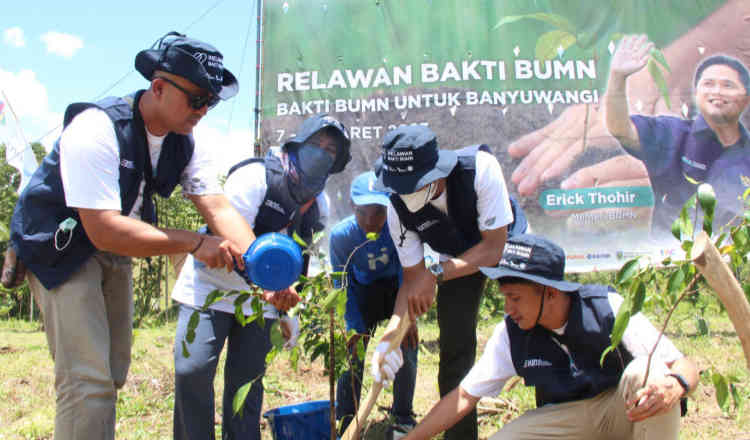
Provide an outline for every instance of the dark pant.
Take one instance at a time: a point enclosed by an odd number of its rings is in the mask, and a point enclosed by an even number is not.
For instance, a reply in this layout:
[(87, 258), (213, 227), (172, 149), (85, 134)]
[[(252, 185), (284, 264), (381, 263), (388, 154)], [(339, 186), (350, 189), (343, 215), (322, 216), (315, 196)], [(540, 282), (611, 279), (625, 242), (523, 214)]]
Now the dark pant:
[[(390, 318), (392, 314), (398, 289), (398, 279), (383, 279), (366, 286), (358, 286), (363, 294), (361, 314), (367, 327), (367, 334), (372, 335), (380, 321)], [(394, 398), (391, 413), (397, 423), (413, 423), (412, 404), (416, 381), (418, 352), (417, 347), (406, 349), (402, 347), (404, 356), (404, 364), (395, 376), (393, 388)], [(351, 421), (355, 413), (355, 401), (359, 403), (361, 392), (361, 386), (364, 362), (356, 356), (356, 344), (349, 349), (352, 356), (352, 368), (344, 373), (339, 379), (337, 385), (337, 419), (344, 418), (341, 427), (342, 433)], [(369, 337), (364, 339), (366, 351)]]
[[(439, 341), (440, 357), (439, 361), (438, 384), (441, 397), (445, 396), (457, 387), (474, 364), (476, 353), (476, 331), (479, 307), (486, 277), (479, 273), (444, 282), (438, 289), (437, 300), (438, 323), (440, 332)], [(445, 432), (444, 440), (469, 440), (478, 438), (476, 408), (465, 417)]]
[[(263, 395), (262, 377), (265, 371), (265, 357), (271, 347), (269, 335), (270, 327), (275, 320), (266, 319), (264, 329), (256, 321), (244, 327), (236, 321), (234, 314), (211, 310), (199, 314), (200, 318), (193, 343), (188, 344), (185, 339), (189, 319), (194, 309), (184, 305), (180, 305), (175, 342), (175, 380), (174, 439), (215, 439), (214, 416), (215, 409), (213, 383), (220, 354), (227, 338), (227, 355), (225, 364), (222, 421), (222, 439), (260, 439), (259, 421)], [(247, 395), (242, 413), (233, 416), (232, 402), (238, 388), (255, 379)], [(190, 356), (183, 356), (182, 345), (184, 340)]]

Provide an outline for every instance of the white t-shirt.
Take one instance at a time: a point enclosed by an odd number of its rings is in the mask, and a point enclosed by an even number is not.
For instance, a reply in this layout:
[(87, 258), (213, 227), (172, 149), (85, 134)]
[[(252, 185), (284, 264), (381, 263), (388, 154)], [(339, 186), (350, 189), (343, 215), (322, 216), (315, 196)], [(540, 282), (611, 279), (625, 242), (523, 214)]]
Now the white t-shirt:
[[(211, 269), (188, 254), (172, 293), (174, 300), (193, 307), (202, 307), (209, 293), (216, 289), (227, 291), (233, 290), (244, 291), (249, 290), (247, 283), (235, 271), (229, 272), (224, 269)], [(262, 163), (252, 163), (238, 169), (229, 176), (224, 185), (224, 192), (230, 202), (253, 228), (255, 225), (255, 219), (267, 192), (266, 171)], [(234, 300), (236, 296), (231, 296), (223, 299), (211, 306), (212, 309), (229, 313), (235, 313)], [(328, 202), (323, 192), (317, 197), (318, 207), (322, 218), (328, 217)], [(264, 317), (275, 319), (278, 315), (275, 308), (269, 304), (264, 304)], [(246, 315), (254, 314), (249, 301), (243, 305), (243, 310)]]
[[(67, 207), (121, 211), (121, 202), (119, 182), (119, 171), (120, 163), (119, 148), (113, 124), (105, 112), (96, 108), (90, 108), (77, 115), (64, 130), (60, 139), (60, 169)], [(184, 194), (203, 195), (222, 194), (219, 169), (209, 146), (196, 144), (193, 154), (180, 179)], [(155, 136), (146, 131), (153, 171), (156, 172), (163, 140), (166, 136)], [(138, 197), (129, 216), (139, 219), (142, 202), (142, 194), (145, 184), (145, 178), (141, 185)]]
[[(488, 341), (482, 355), (459, 385), (467, 392), (474, 397), (494, 397), (500, 393), (507, 380), (518, 374), (513, 364), (508, 333), (504, 319), (495, 329), (492, 336)], [(631, 317), (628, 325), (623, 333), (622, 342), (625, 348), (635, 357), (647, 356), (655, 344), (660, 333), (641, 312)], [(670, 363), (683, 357), (682, 353), (663, 335), (654, 354), (654, 360)], [(608, 298), (611, 307), (615, 316), (624, 300), (619, 294), (610, 292)], [(563, 334), (564, 326), (556, 333)]]
[[(491, 154), (479, 150), (476, 154), (476, 170), (474, 182), (474, 188), (477, 194), (478, 225), (480, 231), (496, 229), (511, 223), (513, 219), (509, 198), (502, 170), (496, 158)], [(392, 238), (396, 246), (398, 255), (403, 267), (413, 266), (421, 262), (424, 257), (424, 246), (417, 233), (409, 230), (405, 231), (405, 236), (402, 246), (399, 246), (401, 233), (401, 224), (397, 213), (389, 201), (387, 217), (388, 227)], [(430, 203), (447, 215), (447, 191), (443, 191), (441, 195)], [(445, 254), (440, 254), (440, 260), (444, 261), (453, 257)]]

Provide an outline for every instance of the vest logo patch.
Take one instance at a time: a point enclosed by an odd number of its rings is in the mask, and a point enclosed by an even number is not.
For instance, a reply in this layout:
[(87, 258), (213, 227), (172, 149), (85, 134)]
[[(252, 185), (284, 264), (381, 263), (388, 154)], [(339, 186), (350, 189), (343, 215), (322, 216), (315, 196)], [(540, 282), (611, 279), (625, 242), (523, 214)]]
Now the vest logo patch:
[(417, 231), (422, 232), (438, 223), (439, 221), (435, 219), (431, 220), (429, 220), (417, 226)]
[(552, 363), (546, 360), (542, 359), (526, 359), (524, 362), (523, 368), (539, 368), (548, 367), (552, 366)]
[(121, 167), (128, 169), (135, 169), (134, 162), (126, 159), (121, 159), (120, 164)]
[(278, 203), (270, 199), (267, 199), (264, 204), (268, 207), (278, 212), (283, 215), (285, 212), (281, 205)]

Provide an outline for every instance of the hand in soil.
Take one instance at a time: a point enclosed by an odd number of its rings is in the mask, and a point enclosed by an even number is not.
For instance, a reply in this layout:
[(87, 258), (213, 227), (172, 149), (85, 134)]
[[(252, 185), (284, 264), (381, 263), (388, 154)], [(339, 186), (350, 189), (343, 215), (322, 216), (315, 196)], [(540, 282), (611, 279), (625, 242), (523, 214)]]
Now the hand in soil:
[[(584, 140), (586, 146), (595, 145), (600, 148), (607, 147), (616, 148), (619, 144), (608, 132), (604, 123), (603, 109), (599, 110), (597, 106), (580, 104), (569, 107), (555, 120), (540, 129), (526, 135), (511, 144), (507, 150), (513, 158), (524, 158), (511, 175), (511, 182), (516, 185), (521, 196), (530, 196), (537, 192), (541, 184), (562, 175), (585, 149)], [(584, 130), (585, 125), (588, 129)]]

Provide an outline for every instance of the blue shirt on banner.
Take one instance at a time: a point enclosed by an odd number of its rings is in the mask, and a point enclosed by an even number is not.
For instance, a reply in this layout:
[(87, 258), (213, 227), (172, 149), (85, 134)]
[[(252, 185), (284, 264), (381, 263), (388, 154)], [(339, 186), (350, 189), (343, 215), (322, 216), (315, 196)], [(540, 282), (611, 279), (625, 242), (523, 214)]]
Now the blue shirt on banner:
[[(381, 230), (378, 239), (365, 245), (354, 253), (347, 269), (347, 300), (345, 318), (348, 328), (363, 334), (367, 331), (361, 307), (364, 303), (365, 286), (379, 279), (398, 277), (400, 283), (402, 279), (402, 270), (393, 242), (385, 224)], [(333, 271), (343, 271), (350, 254), (360, 245), (367, 240), (365, 233), (358, 225), (355, 216), (352, 215), (339, 222), (332, 228), (330, 236), (330, 257)], [(340, 287), (342, 282), (336, 281), (335, 286)]]
[(669, 231), (673, 220), (678, 216), (683, 204), (696, 192), (696, 185), (690, 182), (687, 177), (699, 182), (707, 182), (713, 186), (719, 202), (718, 209), (724, 213), (715, 219), (726, 222), (735, 210), (733, 206), (738, 196), (742, 194), (742, 175), (750, 176), (750, 161), (747, 157), (750, 149), (747, 145), (750, 139), (745, 128), (740, 123), (740, 138), (736, 144), (726, 147), (721, 144), (713, 131), (700, 114), (695, 120), (687, 120), (670, 116), (651, 117), (634, 114), (631, 119), (637, 129), (640, 142), (640, 150), (625, 148), (628, 153), (643, 161), (648, 171), (655, 198), (655, 208), (653, 222), (655, 228)]

